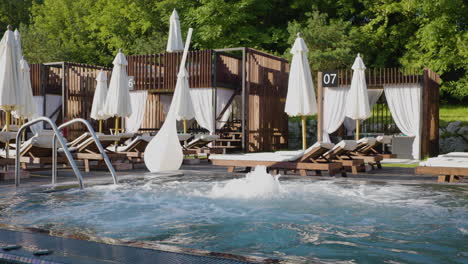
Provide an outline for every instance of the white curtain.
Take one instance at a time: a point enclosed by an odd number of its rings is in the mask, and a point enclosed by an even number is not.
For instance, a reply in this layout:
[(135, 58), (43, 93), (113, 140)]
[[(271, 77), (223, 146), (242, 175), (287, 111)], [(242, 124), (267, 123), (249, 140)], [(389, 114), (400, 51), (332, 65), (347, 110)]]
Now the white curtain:
[[(383, 93), (384, 89), (368, 89), (368, 94), (369, 104), (371, 112), (372, 112), (373, 107), (376, 103)], [(347, 135), (352, 135), (354, 130), (356, 129), (356, 121), (348, 117), (346, 117), (344, 121), (344, 125), (347, 131)]]
[(133, 91), (135, 92), (130, 92), (130, 100), (132, 108), (132, 112), (129, 117), (126, 117), (126, 132), (133, 133), (138, 131), (142, 123), (145, 112), (146, 103), (147, 99), (148, 92), (146, 91)]
[(384, 86), (385, 96), (392, 116), (396, 124), (401, 131), (408, 136), (415, 137), (412, 148), (413, 158), (420, 159), (421, 123), (422, 88), (420, 84), (406, 84), (404, 85), (388, 85)]
[[(36, 108), (36, 112), (32, 117), (32, 119), (43, 116), (50, 117), (54, 123), (57, 119), (59, 112), (58, 112), (51, 117), (50, 116), (62, 103), (62, 96), (60, 95), (56, 95), (46, 94), (46, 113), (45, 115), (43, 109), (44, 101), (44, 97), (42, 96), (33, 96)], [(43, 130), (43, 123), (41, 122), (31, 126), (31, 131), (36, 134)]]
[(59, 114), (59, 112), (58, 112), (52, 116), (51, 116), (56, 109), (62, 104), (62, 97), (63, 96), (59, 95), (46, 94), (46, 116), (51, 118), (55, 122)]
[(324, 88), (323, 116), (323, 142), (331, 142), (329, 134), (334, 132), (340, 127), (343, 122), (345, 118), (345, 105), (347, 94), (349, 90), (349, 87), (340, 87), (336, 88)]
[[(36, 113), (32, 118), (34, 119), (38, 117), (43, 116), (43, 111), (44, 97), (42, 96), (33, 96), (36, 106)], [(43, 124), (41, 123), (37, 123), (29, 127), (34, 134), (37, 134), (43, 130)]]
[[(214, 125), (213, 104), (213, 88), (193, 88), (195, 89), (190, 89), (193, 105), (195, 112), (195, 118), (199, 125), (209, 131), (213, 134), (215, 131)], [(235, 91), (228, 89), (217, 88), (216, 95), (217, 108), (216, 111), (217, 115), (222, 111)], [(216, 128), (218, 129), (223, 127), (230, 116), (232, 109), (231, 105), (224, 113), (222, 117), (216, 124)]]

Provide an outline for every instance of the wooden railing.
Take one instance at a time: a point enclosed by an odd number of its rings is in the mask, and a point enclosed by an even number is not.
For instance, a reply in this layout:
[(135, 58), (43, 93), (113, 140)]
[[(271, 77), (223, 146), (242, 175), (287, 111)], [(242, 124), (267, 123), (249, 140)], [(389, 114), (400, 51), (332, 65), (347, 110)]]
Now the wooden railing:
[[(406, 84), (417, 83), (421, 82), (422, 71), (414, 68), (372, 68), (365, 70), (366, 81), (368, 88), (382, 88), (383, 85), (392, 84)], [(343, 86), (350, 85), (352, 77), (353, 71), (350, 69), (343, 70), (338, 70), (338, 85)]]
[[(134, 90), (148, 90), (156, 92), (170, 92), (174, 90), (176, 84), (182, 53), (178, 52), (176, 53), (170, 53), (143, 55), (133, 55), (127, 56), (128, 63), (127, 70), (129, 76), (133, 76), (135, 81)], [(212, 87), (212, 50), (204, 50), (200, 51), (190, 51), (188, 55), (186, 67), (189, 74), (189, 84), (191, 88), (201, 88)]]

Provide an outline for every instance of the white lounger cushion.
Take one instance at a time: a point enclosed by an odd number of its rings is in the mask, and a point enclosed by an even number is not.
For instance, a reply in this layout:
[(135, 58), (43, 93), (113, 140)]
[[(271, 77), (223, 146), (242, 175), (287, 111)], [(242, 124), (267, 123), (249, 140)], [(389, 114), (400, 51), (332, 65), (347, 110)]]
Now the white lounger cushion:
[(343, 140), (338, 143), (332, 148), (332, 151), (337, 149), (338, 148), (342, 148), (346, 150), (351, 151), (355, 150), (357, 146), (357, 142), (354, 140)]
[(376, 138), (370, 137), (364, 137), (366, 138), (362, 138), (357, 141), (358, 144), (365, 144), (369, 146), (373, 146), (375, 145), (377, 141)]
[[(116, 141), (120, 140), (120, 136), (118, 135), (97, 135), (98, 140), (101, 141)], [(88, 138), (75, 147), (69, 147), (69, 151), (73, 152), (81, 148), (87, 144), (89, 144), (90, 141), (94, 141), (93, 137), (90, 137)], [(59, 149), (59, 151), (64, 151), (61, 149)]]
[(281, 156), (291, 156), (293, 159), (294, 160), (300, 159), (304, 154), (310, 151), (314, 148), (318, 147), (322, 147), (327, 149), (331, 149), (335, 146), (334, 145), (333, 143), (325, 142), (317, 142), (305, 150), (287, 151), (278, 151), (274, 153)]
[(192, 136), (191, 134), (187, 133), (183, 134), (185, 133), (180, 133), (176, 136), (178, 136), (179, 141), (185, 141), (191, 138)]
[(219, 139), (220, 137), (217, 135), (202, 134), (202, 135), (197, 136), (196, 139), (198, 139), (209, 142)]
[(383, 144), (391, 144), (392, 142), (393, 136), (389, 136), (385, 135), (383, 136), (379, 136), (376, 138), (377, 142), (379, 142)]
[(422, 162), (419, 164), (420, 166), (435, 167), (449, 167), (464, 168), (468, 168), (468, 162), (465, 160), (434, 160), (432, 161), (428, 161)]
[[(429, 159), (419, 164), (420, 166), (439, 167), (453, 167), (464, 168), (468, 168), (468, 157), (463, 157), (465, 156), (462, 151), (462, 153), (453, 154), (454, 153), (448, 153), (451, 155), (455, 155), (452, 157), (448, 156), (448, 157), (441, 156), (433, 158), (429, 158)], [(461, 154), (462, 157), (456, 155), (460, 155)]]
[(262, 161), (270, 161), (287, 162), (296, 161), (302, 157), (306, 153), (317, 147), (323, 147), (329, 149), (333, 147), (333, 143), (321, 142), (316, 142), (316, 143), (304, 151), (305, 150), (293, 151), (278, 151), (273, 153), (271, 152), (256, 153), (252, 153), (232, 155), (211, 155), (209, 159), (228, 160), (239, 160)]
[(440, 155), (437, 157), (447, 157), (460, 158), (464, 158), (468, 159), (468, 152), (451, 152), (449, 153)]
[[(117, 152), (126, 152), (130, 150), (133, 146), (135, 144), (139, 141), (143, 141), (150, 142), (153, 137), (151, 136), (143, 135), (145, 136), (139, 136), (135, 137), (132, 141), (127, 144), (123, 146), (118, 146), (117, 148)], [(110, 146), (106, 148), (109, 150), (114, 151), (115, 151), (115, 146)]]
[(204, 142), (208, 143), (216, 140), (220, 138), (219, 137), (218, 135), (198, 134), (200, 135), (196, 135), (194, 139), (185, 145), (185, 147), (189, 148), (193, 146), (195, 144), (199, 142)]
[(12, 131), (9, 132), (3, 131), (1, 132), (0, 133), (0, 141), (4, 143), (8, 142), (7, 141), (16, 139), (16, 137), (17, 133)]

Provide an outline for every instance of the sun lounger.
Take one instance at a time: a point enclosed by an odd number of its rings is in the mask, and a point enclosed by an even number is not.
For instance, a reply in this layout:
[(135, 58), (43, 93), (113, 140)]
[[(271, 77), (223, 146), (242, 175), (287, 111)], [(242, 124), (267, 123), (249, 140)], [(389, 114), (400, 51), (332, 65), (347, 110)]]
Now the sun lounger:
[(364, 169), (364, 158), (355, 156), (352, 156), (352, 152), (356, 149), (358, 145), (356, 141), (352, 140), (342, 140), (331, 149), (322, 156), (327, 160), (335, 162), (340, 162), (344, 168), (348, 169), (354, 174), (356, 174)]
[(301, 152), (295, 153), (295, 155), (280, 155), (277, 153), (263, 153), (251, 154), (229, 155), (211, 155), (210, 159), (213, 165), (220, 166), (227, 166), (229, 172), (233, 172), (236, 167), (245, 167), (249, 169), (256, 166), (261, 165), (265, 166), (270, 169), (277, 170), (281, 169), (286, 170), (298, 170), (301, 176), (306, 176), (308, 171), (315, 171), (317, 175), (320, 175), (322, 171), (327, 171), (331, 177), (340, 171), (344, 177), (346, 174), (341, 163), (324, 161), (323, 154), (327, 152), (334, 145), (329, 143), (318, 142), (306, 150)]
[[(43, 165), (52, 163), (52, 147), (53, 131), (44, 130), (34, 136), (22, 144), (20, 150), (20, 162), (23, 164), (23, 168), (27, 164), (38, 164)], [(12, 144), (12, 148), (8, 152), (8, 159), (15, 160), (16, 154), (16, 150), (13, 148), (17, 147), (15, 144)], [(66, 157), (58, 157), (57, 162), (60, 163), (68, 163)], [(0, 155), (2, 158), (6, 158), (6, 152), (4, 149)]]
[(203, 153), (208, 155), (213, 154), (220, 154), (224, 151), (221, 149), (212, 147), (208, 147), (208, 143), (212, 143), (218, 139), (219, 139), (219, 135), (196, 135), (195, 138), (185, 145), (184, 146), (184, 155), (194, 155), (196, 156)]
[[(393, 136), (378, 136), (375, 140), (361, 147), (356, 152), (361, 153), (367, 155), (379, 155), (383, 157), (384, 158), (394, 158), (397, 156), (396, 155), (389, 153), (384, 152), (383, 150), (381, 151), (378, 150), (380, 146), (384, 145), (391, 144)], [(370, 138), (364, 138), (365, 139), (363, 140), (368, 139)]]
[(464, 152), (452, 152), (454, 153), (445, 154), (435, 158), (430, 158), (424, 162), (420, 162), (419, 166), (415, 170), (415, 174), (420, 174), (433, 175), (438, 176), (438, 182), (458, 182), (462, 180), (462, 178), (468, 176), (468, 153)]
[[(86, 132), (81, 135), (73, 140), (67, 143), (67, 146), (70, 147), (75, 147), (79, 145), (81, 143), (89, 138), (91, 138), (91, 134), (88, 132)], [(102, 133), (97, 132), (94, 134), (99, 135), (105, 135)]]
[[(102, 162), (104, 159), (97, 146), (93, 138), (89, 137), (77, 146), (69, 148), (73, 153), (75, 158), (79, 160), (83, 160), (84, 162), (86, 172), (90, 172), (90, 166), (89, 162), (94, 160), (95, 161)], [(126, 154), (119, 153), (111, 151), (106, 149), (116, 141), (120, 141), (121, 139), (119, 135), (98, 135), (97, 137), (103, 147), (106, 151), (107, 155), (111, 161), (124, 160), (127, 158)]]
[(117, 149), (117, 153), (121, 153), (125, 154), (130, 161), (135, 162), (140, 162), (144, 156), (144, 152), (148, 144), (151, 140), (154, 137), (150, 136), (137, 136), (125, 146), (119, 146)]
[(383, 156), (380, 154), (374, 151), (374, 147), (380, 144), (378, 140), (374, 138), (369, 137), (358, 139), (357, 144), (354, 150), (350, 150), (347, 155), (352, 158), (362, 159), (374, 169), (375, 165), (378, 169), (382, 168), (381, 164), (381, 160), (383, 160)]
[(4, 131), (1, 131), (0, 134), (0, 148), (5, 148), (7, 142), (13, 143), (17, 140), (16, 139), (17, 132), (12, 131), (8, 132)]
[(192, 134), (188, 133), (179, 133), (178, 136), (178, 138), (182, 145), (186, 143), (185, 142), (192, 138), (193, 137)]

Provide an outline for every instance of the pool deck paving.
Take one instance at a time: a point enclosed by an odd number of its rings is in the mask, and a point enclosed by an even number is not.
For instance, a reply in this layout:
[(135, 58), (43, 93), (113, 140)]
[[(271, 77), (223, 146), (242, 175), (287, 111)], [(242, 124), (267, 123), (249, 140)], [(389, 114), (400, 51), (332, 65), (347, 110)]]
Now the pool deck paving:
[[(147, 243), (143, 242), (113, 240), (105, 238), (83, 238), (60, 234), (51, 234), (47, 230), (3, 225), (0, 222), (0, 247), (13, 244), (19, 244), (23, 247), (17, 250), (7, 251), (0, 249), (0, 264), (4, 258), (11, 261), (6, 263), (146, 263), (272, 263), (291, 263), (272, 259), (265, 259), (253, 257), (246, 257), (220, 253)], [(448, 185), (459, 186), (464, 190), (468, 185), (468, 181), (464, 179), (458, 183), (437, 183), (437, 176), (421, 175), (415, 175), (414, 168), (394, 167), (386, 167), (356, 174), (347, 173), (347, 177), (336, 176), (332, 177), (326, 175), (318, 176), (299, 176), (298, 174), (290, 173), (281, 176), (279, 180), (325, 180), (364, 183), (434, 185)], [(224, 167), (213, 166), (207, 160), (202, 160), (199, 164), (183, 165), (180, 170), (161, 173), (151, 173), (147, 171), (143, 164), (138, 164), (135, 169), (117, 172), (119, 182), (125, 182), (148, 177), (158, 177), (165, 181), (199, 179), (204, 176), (207, 180), (224, 180), (244, 177), (246, 173), (242, 168), (231, 173)], [(13, 180), (0, 181), (0, 194), (4, 197), (12, 196), (18, 193), (34, 191), (51, 191), (78, 187), (76, 178), (72, 170), (68, 168), (59, 169), (57, 185), (51, 185), (51, 169), (36, 170), (38, 168), (31, 170), (30, 178), (22, 179), (20, 187), (16, 188)], [(107, 169), (93, 169), (90, 173), (82, 172), (85, 186), (107, 184), (112, 184), (112, 178)], [(32, 253), (39, 249), (51, 249), (53, 254), (38, 257)]]

